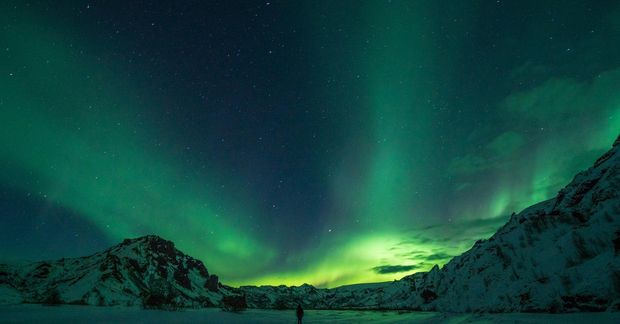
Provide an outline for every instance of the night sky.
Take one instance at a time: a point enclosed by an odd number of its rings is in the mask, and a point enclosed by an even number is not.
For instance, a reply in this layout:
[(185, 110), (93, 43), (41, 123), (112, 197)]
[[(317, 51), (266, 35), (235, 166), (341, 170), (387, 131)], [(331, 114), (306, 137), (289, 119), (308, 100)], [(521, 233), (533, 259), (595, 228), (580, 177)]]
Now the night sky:
[(551, 197), (580, 170), (586, 168), (610, 146), (620, 131), (620, 2), (613, 1), (326, 1), (1, 1), (0, 6), (0, 261), (52, 259), (90, 254), (129, 238), (153, 233), (175, 242), (179, 249), (202, 260), (226, 284), (310, 284), (331, 287), (343, 284), (391, 280), (441, 264), (492, 234), (514, 212)]

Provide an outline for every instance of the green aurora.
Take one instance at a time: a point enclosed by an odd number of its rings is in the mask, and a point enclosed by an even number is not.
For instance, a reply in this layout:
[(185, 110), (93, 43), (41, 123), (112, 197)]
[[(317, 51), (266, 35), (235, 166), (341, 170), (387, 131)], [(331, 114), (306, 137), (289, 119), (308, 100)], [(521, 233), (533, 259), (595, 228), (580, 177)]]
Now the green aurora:
[[(308, 109), (337, 111), (335, 121), (315, 130), (330, 150), (315, 167), (324, 204), (307, 215), (287, 215), (303, 224), (317, 220), (311, 243), (298, 246), (283, 246), (293, 233), (287, 233), (271, 217), (257, 190), (246, 182), (247, 169), (236, 177), (219, 151), (207, 152), (208, 160), (195, 157), (191, 147), (179, 141), (173, 123), (159, 122), (166, 117), (161, 99), (185, 94), (160, 94), (157, 87), (134, 82), (142, 70), (113, 55), (100, 54), (101, 46), (86, 40), (70, 23), (62, 23), (34, 8), (1, 6), (0, 101), (0, 181), (4, 187), (76, 213), (105, 235), (106, 243), (152, 233), (174, 241), (180, 249), (202, 261), (227, 284), (310, 284), (329, 287), (352, 283), (394, 280), (414, 271), (425, 271), (468, 249), (477, 239), (489, 237), (513, 212), (553, 196), (576, 172), (588, 166), (617, 137), (620, 126), (620, 59), (606, 59), (620, 50), (619, 42), (603, 44), (609, 33), (620, 33), (618, 5), (577, 41), (572, 58), (555, 58), (562, 69), (553, 69), (545, 59), (553, 48), (505, 65), (508, 75), (469, 65), (465, 53), (478, 54), (470, 42), (488, 43), (479, 27), (485, 14), (484, 4), (462, 4), (449, 8), (433, 2), (376, 2), (306, 5), (302, 11), (280, 3), (302, 22), (297, 36), (307, 40), (308, 62), (317, 68), (304, 77), (316, 79), (316, 83), (335, 82), (340, 86), (315, 91), (323, 97)], [(497, 52), (478, 64), (501, 65), (503, 52)], [(14, 258), (29, 251), (0, 250), (1, 256)], [(125, 44), (118, 41), (110, 51), (122, 51)], [(478, 87), (465, 84), (479, 77)], [(337, 138), (322, 137), (320, 133), (337, 134)], [(296, 138), (294, 127), (285, 137)], [(508, 48), (514, 41), (494, 46)]]

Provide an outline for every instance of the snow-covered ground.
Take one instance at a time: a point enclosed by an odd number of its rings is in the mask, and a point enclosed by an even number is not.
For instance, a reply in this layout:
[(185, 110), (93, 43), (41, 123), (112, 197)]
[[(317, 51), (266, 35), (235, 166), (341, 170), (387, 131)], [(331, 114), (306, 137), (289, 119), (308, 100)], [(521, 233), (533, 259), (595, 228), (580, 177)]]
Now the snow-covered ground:
[[(78, 306), (65, 305), (61, 306), (48, 306), (25, 304), (0, 306), (0, 323), (33, 323), (37, 322), (52, 323), (204, 323), (294, 323), (296, 319), (293, 310), (282, 311), (272, 310), (248, 310), (239, 314), (224, 312), (216, 308), (207, 308), (177, 312), (153, 310), (145, 310), (134, 307), (112, 307)], [(371, 311), (307, 310), (303, 323), (358, 323), (362, 322), (383, 323), (505, 323), (598, 323), (620, 323), (620, 313), (600, 313), (537, 314), (506, 313), (502, 314), (445, 314), (433, 312), (403, 312), (389, 311), (385, 312)]]

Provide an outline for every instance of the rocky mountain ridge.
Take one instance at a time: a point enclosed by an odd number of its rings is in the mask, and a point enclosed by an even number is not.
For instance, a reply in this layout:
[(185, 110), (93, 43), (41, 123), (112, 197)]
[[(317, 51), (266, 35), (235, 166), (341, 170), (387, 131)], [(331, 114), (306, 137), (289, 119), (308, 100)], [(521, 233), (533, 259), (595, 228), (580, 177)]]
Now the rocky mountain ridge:
[(219, 305), (222, 296), (228, 294), (228, 288), (218, 283), (218, 277), (208, 272), (202, 261), (193, 258), (176, 249), (173, 242), (165, 240), (157, 236), (152, 235), (133, 239), (126, 239), (121, 243), (106, 250), (89, 256), (77, 258), (65, 258), (54, 261), (37, 262), (21, 266), (0, 265), (0, 286), (4, 290), (0, 294), (4, 296), (12, 296), (13, 301), (32, 303), (59, 303), (82, 304), (105, 306), (118, 305), (140, 305), (149, 306), (168, 305), (176, 307), (206, 307)]

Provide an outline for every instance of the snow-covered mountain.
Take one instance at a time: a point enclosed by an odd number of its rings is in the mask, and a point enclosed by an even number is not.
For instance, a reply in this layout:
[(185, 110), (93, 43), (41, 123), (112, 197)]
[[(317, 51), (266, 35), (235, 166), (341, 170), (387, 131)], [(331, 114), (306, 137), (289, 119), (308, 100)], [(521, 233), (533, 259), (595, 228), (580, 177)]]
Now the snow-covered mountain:
[(428, 273), (417, 273), (401, 280), (409, 284), (412, 294), (403, 304), (414, 307), (452, 311), (474, 311), (478, 310), (503, 312), (516, 311), (598, 311), (618, 308), (620, 299), (620, 136), (613, 145), (612, 149), (599, 158), (591, 168), (576, 175), (574, 179), (553, 198), (530, 207), (518, 214), (513, 214), (509, 221), (488, 240), (479, 241), (468, 251), (454, 258), (440, 270), (437, 266)]
[(153, 235), (125, 241), (105, 251), (86, 257), (16, 266), (0, 265), (0, 303), (32, 302), (45, 303), (58, 302), (97, 305), (133, 305), (187, 307), (220, 306), (223, 296), (244, 295), (249, 308), (293, 308), (300, 302), (305, 308), (326, 309), (409, 309), (460, 312), (479, 311), (502, 312), (554, 312), (620, 310), (620, 136), (611, 149), (597, 160), (591, 168), (578, 174), (555, 198), (539, 203), (511, 216), (510, 220), (489, 239), (477, 241), (470, 250), (454, 258), (440, 269), (437, 265), (429, 272), (413, 274), (395, 282), (351, 285), (330, 289), (319, 289), (306, 284), (298, 287), (272, 286), (230, 288), (219, 283), (217, 277), (209, 274), (203, 263), (176, 250), (173, 243)]
[(145, 236), (135, 239), (128, 239), (102, 252), (79, 258), (67, 258), (54, 261), (38, 262), (18, 266), (0, 265), (0, 302), (64, 303), (96, 305), (133, 305), (183, 307), (205, 307), (219, 305), (222, 296), (229, 294), (229, 288), (219, 284), (217, 276), (209, 274), (202, 262), (184, 254), (175, 248), (174, 244), (157, 236)]

